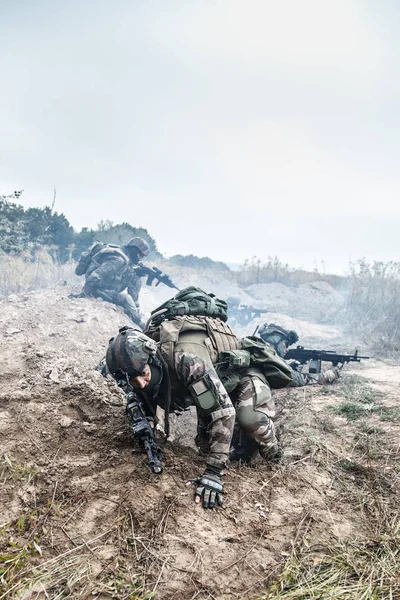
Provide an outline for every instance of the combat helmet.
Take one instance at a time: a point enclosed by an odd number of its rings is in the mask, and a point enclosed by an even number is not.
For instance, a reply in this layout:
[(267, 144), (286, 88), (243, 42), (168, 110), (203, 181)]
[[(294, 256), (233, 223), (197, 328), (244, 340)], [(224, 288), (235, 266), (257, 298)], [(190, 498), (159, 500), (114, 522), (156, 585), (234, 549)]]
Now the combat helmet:
[(126, 376), (133, 378), (140, 376), (147, 364), (158, 363), (157, 354), (157, 343), (144, 334), (139, 330), (125, 326), (119, 330), (118, 335), (110, 340), (106, 354), (106, 361), (108, 369), (113, 376), (117, 378)]
[(150, 248), (148, 244), (143, 238), (136, 236), (134, 237), (133, 237), (126, 243), (124, 247), (129, 251), (129, 249), (134, 249), (136, 248), (143, 256), (147, 256), (150, 252)]
[(295, 344), (299, 339), (298, 334), (293, 330), (287, 330), (274, 323), (269, 324), (265, 323), (258, 331), (259, 336), (265, 341), (270, 343), (275, 341), (273, 336), (278, 336), (286, 341), (288, 346)]

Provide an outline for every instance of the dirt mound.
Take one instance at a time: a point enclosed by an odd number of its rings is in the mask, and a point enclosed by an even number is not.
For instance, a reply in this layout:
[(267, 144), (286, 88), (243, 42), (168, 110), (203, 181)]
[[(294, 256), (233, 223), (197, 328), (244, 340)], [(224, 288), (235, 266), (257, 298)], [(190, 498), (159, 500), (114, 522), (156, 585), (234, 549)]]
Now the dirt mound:
[[(3, 598), (47, 598), (142, 599), (153, 591), (156, 598), (180, 600), (216, 598), (222, 600), (259, 597), (280, 572), (305, 535), (311, 544), (365, 535), (369, 525), (356, 493), (359, 482), (369, 479), (366, 474), (348, 477), (348, 462), (380, 467), (379, 456), (365, 458), (364, 450), (353, 442), (359, 431), (342, 416), (328, 412), (327, 405), (337, 399), (333, 392), (343, 389), (344, 381), (330, 389), (320, 388), (283, 391), (277, 394), (285, 457), (282, 465), (259, 464), (252, 468), (235, 465), (226, 473), (226, 502), (223, 510), (207, 512), (193, 503), (193, 493), (186, 481), (202, 472), (204, 461), (186, 442), (182, 431), (195, 433), (191, 414), (181, 417), (186, 425), (177, 429), (176, 439), (164, 447), (164, 472), (160, 477), (149, 472), (144, 455), (133, 452), (123, 399), (114, 385), (94, 371), (110, 337), (128, 320), (118, 307), (96, 300), (81, 299), (69, 300), (64, 290), (33, 293), (0, 302), (1, 359), (0, 364), (0, 437), (2, 453), (0, 500), (2, 511), (0, 529)], [(389, 498), (395, 494), (396, 476), (389, 481), (388, 464), (382, 472)], [(145, 287), (144, 298), (147, 309), (161, 300)], [(388, 438), (399, 430), (388, 430)]]
[(343, 296), (331, 287), (329, 283), (322, 281), (318, 281), (310, 283), (304, 284), (295, 287), (289, 287), (280, 283), (255, 284), (246, 288), (246, 293), (255, 298), (258, 303), (257, 306), (269, 309), (273, 312), (283, 313), (298, 318), (303, 318), (311, 320), (315, 322), (330, 322), (336, 315), (343, 306), (345, 301)]

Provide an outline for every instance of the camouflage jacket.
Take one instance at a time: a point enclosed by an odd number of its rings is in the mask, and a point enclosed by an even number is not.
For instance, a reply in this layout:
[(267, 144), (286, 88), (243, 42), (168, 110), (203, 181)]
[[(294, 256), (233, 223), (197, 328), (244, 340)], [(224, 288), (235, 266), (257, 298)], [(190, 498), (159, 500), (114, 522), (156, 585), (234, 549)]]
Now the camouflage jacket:
[(97, 290), (114, 293), (119, 293), (128, 288), (128, 292), (137, 304), (139, 294), (141, 287), (141, 280), (134, 267), (126, 256), (122, 252), (116, 253), (100, 252), (90, 266), (86, 274), (86, 278), (84, 288), (84, 292), (88, 295), (95, 295)]
[[(172, 396), (171, 410), (181, 410), (195, 404), (188, 390), (188, 386), (200, 379), (205, 373), (209, 374), (217, 392), (220, 405), (218, 409), (211, 413), (208, 418), (208, 426), (207, 430), (209, 451), (207, 457), (207, 464), (220, 469), (224, 469), (227, 465), (232, 437), (235, 417), (235, 411), (229, 396), (214, 370), (201, 358), (192, 353), (179, 351), (174, 353), (174, 371), (168, 373), (172, 386), (171, 392)], [(164, 408), (165, 399), (162, 392), (153, 397), (141, 390), (134, 391), (145, 400), (144, 404), (152, 408), (151, 412), (155, 414), (157, 406)]]

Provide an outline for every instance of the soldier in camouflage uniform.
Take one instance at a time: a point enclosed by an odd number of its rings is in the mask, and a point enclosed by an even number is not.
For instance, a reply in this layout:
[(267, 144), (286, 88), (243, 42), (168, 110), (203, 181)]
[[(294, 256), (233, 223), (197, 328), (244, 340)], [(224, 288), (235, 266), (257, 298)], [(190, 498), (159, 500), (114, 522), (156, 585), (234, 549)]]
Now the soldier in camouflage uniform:
[(198, 418), (198, 435), (195, 441), (207, 455), (205, 473), (194, 480), (196, 504), (202, 502), (204, 508), (211, 508), (222, 503), (223, 484), (222, 473), (228, 462), (235, 420), (235, 407), (239, 423), (255, 443), (264, 458), (269, 459), (274, 457), (278, 447), (272, 418), (275, 414), (270, 389), (264, 378), (253, 369), (242, 377), (231, 398), (217, 374), (210, 352), (210, 346), (205, 341), (208, 337), (207, 328), (213, 320), (206, 317), (190, 317), (190, 326), (198, 328), (190, 333), (187, 329), (174, 346), (170, 360), (165, 360), (161, 352), (161, 346), (148, 336), (158, 337), (150, 330), (147, 335), (132, 329), (122, 330), (109, 344), (106, 359), (108, 371), (117, 381), (128, 381), (139, 397), (143, 398), (149, 418), (156, 420), (156, 406), (166, 410), (166, 417), (170, 411), (180, 412), (192, 405), (196, 407)]
[(122, 306), (126, 314), (137, 324), (143, 328), (143, 324), (140, 316), (138, 299), (141, 286), (141, 271), (139, 261), (150, 252), (149, 246), (141, 237), (133, 237), (125, 246), (121, 247), (113, 245), (107, 245), (94, 256), (85, 274), (85, 283), (81, 295), (99, 297), (106, 301)]
[[(292, 330), (289, 331), (273, 323), (269, 324), (266, 323), (258, 329), (258, 334), (261, 338), (272, 346), (280, 357), (284, 359), (289, 347), (297, 342), (299, 338), (296, 332)], [(338, 367), (333, 367), (320, 373), (313, 374), (306, 372), (300, 372), (298, 369), (300, 365), (294, 360), (290, 365), (293, 371), (292, 382), (288, 385), (291, 387), (300, 387), (308, 385), (313, 385), (317, 384), (322, 385), (331, 383), (340, 377), (340, 371)]]

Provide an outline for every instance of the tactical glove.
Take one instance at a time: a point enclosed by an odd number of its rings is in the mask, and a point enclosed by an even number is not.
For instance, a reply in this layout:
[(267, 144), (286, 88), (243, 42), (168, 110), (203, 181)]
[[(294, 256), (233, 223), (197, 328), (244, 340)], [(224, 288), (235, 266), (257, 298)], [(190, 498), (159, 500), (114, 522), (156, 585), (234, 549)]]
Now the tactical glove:
[(298, 361), (294, 360), (289, 363), (289, 365), (293, 371), (301, 372), (302, 370), (303, 365)]
[(203, 475), (192, 481), (192, 482), (196, 487), (195, 496), (200, 498), (202, 501), (203, 508), (209, 508), (213, 509), (216, 505), (223, 506), (222, 495), (224, 492), (224, 487), (221, 478), (221, 473), (219, 470), (212, 467), (207, 467)]
[(337, 367), (333, 367), (319, 374), (318, 381), (319, 384), (322, 385), (331, 383), (340, 377), (340, 369)]

